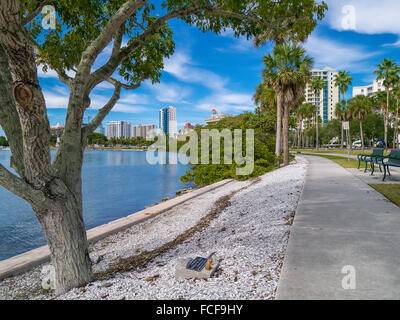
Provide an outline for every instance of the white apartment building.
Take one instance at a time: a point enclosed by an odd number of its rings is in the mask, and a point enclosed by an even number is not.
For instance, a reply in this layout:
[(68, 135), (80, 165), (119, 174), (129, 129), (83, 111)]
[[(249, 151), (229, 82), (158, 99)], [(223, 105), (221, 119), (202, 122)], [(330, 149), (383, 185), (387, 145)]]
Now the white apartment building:
[(363, 86), (353, 87), (353, 97), (357, 96), (358, 95), (370, 96), (378, 92), (387, 90), (383, 84), (383, 80), (374, 80), (372, 84), (365, 86)]
[(311, 87), (309, 83), (305, 90), (305, 102), (317, 106), (319, 114), (322, 120), (322, 124), (325, 125), (331, 120), (335, 118), (334, 112), (336, 104), (339, 102), (339, 87), (334, 84), (335, 78), (338, 72), (329, 67), (325, 67), (324, 69), (320, 70), (312, 70), (313, 77), (321, 77), (325, 82), (325, 90), (324, 88), (317, 97)]
[(167, 107), (163, 108), (160, 111), (159, 117), (160, 127), (159, 125), (161, 132), (162, 132), (171, 136), (173, 135), (177, 135), (178, 132), (177, 127), (177, 118), (176, 114), (177, 114), (176, 110), (177, 109), (172, 106)]
[(141, 124), (137, 126), (134, 126), (133, 129), (133, 136), (134, 138), (141, 137), (145, 140), (148, 135), (156, 135), (157, 127), (158, 126), (154, 125)]
[(115, 121), (113, 122), (109, 122), (107, 125), (107, 137), (108, 139), (115, 138), (131, 138), (132, 134), (131, 133), (131, 123), (124, 121)]

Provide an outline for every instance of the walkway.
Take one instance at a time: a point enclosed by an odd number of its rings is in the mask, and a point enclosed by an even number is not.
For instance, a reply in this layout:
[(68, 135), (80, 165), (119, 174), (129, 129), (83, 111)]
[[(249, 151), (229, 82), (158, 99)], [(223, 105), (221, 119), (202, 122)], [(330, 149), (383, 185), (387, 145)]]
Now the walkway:
[[(310, 163), (303, 192), (292, 228), (277, 294), (277, 299), (400, 299), (400, 209), (351, 173), (334, 162), (322, 157), (305, 156)], [(356, 289), (343, 289), (342, 280), (347, 275), (342, 273), (344, 266), (353, 266), (355, 270), (355, 279)]]

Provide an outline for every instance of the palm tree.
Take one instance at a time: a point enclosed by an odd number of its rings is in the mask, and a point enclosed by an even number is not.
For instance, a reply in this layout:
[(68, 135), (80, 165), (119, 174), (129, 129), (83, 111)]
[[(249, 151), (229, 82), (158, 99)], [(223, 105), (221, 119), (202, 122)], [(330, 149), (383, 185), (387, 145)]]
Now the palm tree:
[(303, 134), (303, 126), (304, 120), (306, 120), (309, 116), (311, 112), (312, 115), (313, 106), (307, 103), (303, 103), (295, 112), (298, 122), (298, 139), (297, 146), (299, 150), (301, 146), (301, 138)]
[(339, 71), (337, 75), (335, 75), (334, 80), (334, 82), (335, 86), (339, 87), (339, 103), (341, 100), (341, 95), (340, 97), (341, 93), (344, 100), (344, 96), (348, 89), (348, 87), (352, 85), (352, 80), (353, 80), (348, 71)]
[(265, 112), (266, 110), (267, 109), (272, 108), (276, 108), (276, 92), (271, 88), (264, 82), (263, 82), (257, 86), (256, 91), (253, 97), (253, 99), (256, 105), (260, 107), (260, 112)]
[(387, 148), (388, 144), (388, 115), (390, 107), (390, 88), (398, 81), (400, 70), (400, 66), (392, 59), (384, 59), (380, 64), (376, 65), (379, 68), (373, 73), (377, 75), (377, 80), (383, 80), (383, 85), (385, 86), (386, 96), (386, 105), (383, 110), (384, 118), (384, 138), (386, 146)]
[[(282, 117), (283, 137), (284, 165), (289, 165), (289, 122), (290, 112), (294, 107), (298, 106), (304, 95), (305, 86), (311, 75), (310, 69), (313, 63), (313, 59), (306, 55), (304, 48), (295, 44), (283, 44), (275, 46), (272, 53), (265, 56), (264, 61), (265, 68), (263, 72), (263, 77), (265, 82), (276, 91), (278, 104), (282, 102), (283, 108), (283, 119)], [(277, 140), (278, 138), (278, 132), (281, 130), (277, 130)]]
[(317, 99), (318, 97), (318, 102), (320, 102), (320, 95), (321, 91), (325, 88), (326, 84), (324, 80), (320, 77), (314, 77), (312, 80), (310, 85), (315, 94), (315, 102), (314, 100), (315, 111), (316, 117), (315, 115), (316, 121), (316, 148), (318, 151), (319, 145), (319, 130), (318, 132), (319, 124), (319, 108), (317, 108)]
[(352, 114), (353, 117), (358, 119), (360, 124), (360, 133), (362, 148), (363, 151), (364, 149), (364, 144), (363, 127), (362, 125), (365, 118), (371, 111), (371, 99), (363, 95), (359, 95), (349, 100), (349, 110)]
[[(352, 77), (351, 77), (349, 72), (345, 71), (339, 71), (337, 75), (336, 74), (334, 80), (335, 86), (339, 87), (339, 103), (341, 103), (341, 94), (343, 99), (345, 102), (345, 93), (347, 92), (348, 88), (348, 87), (352, 85)], [(344, 145), (344, 130), (342, 125), (341, 132), (341, 139), (342, 149)], [(344, 103), (344, 106), (346, 106), (346, 103)]]
[(393, 148), (399, 148), (399, 138), (398, 140), (399, 132), (399, 110), (400, 104), (399, 106), (400, 98), (400, 80), (395, 83), (392, 91), (395, 109), (394, 110), (395, 123), (394, 124), (394, 139)]

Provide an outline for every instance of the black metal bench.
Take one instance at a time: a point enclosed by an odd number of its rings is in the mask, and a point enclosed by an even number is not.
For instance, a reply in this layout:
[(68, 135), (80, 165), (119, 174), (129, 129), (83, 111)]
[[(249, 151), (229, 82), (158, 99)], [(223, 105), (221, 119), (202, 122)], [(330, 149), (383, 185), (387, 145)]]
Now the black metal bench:
[(374, 164), (376, 164), (380, 165), (380, 170), (382, 173), (381, 166), (378, 162), (376, 158), (384, 155), (384, 148), (374, 148), (373, 151), (373, 153), (368, 155), (362, 154), (357, 155), (358, 163), (358, 169), (360, 168), (361, 162), (361, 161), (365, 162), (366, 166), (364, 172), (366, 172), (368, 168), (368, 163), (371, 163), (371, 167), (372, 171), (371, 175), (373, 175), (374, 171)]
[(392, 149), (389, 155), (390, 156), (377, 156), (377, 158), (378, 164), (383, 166), (384, 170), (384, 175), (382, 181), (385, 181), (386, 177), (386, 173), (387, 171), (390, 177), (391, 175), (389, 167), (400, 167), (400, 150), (398, 149)]

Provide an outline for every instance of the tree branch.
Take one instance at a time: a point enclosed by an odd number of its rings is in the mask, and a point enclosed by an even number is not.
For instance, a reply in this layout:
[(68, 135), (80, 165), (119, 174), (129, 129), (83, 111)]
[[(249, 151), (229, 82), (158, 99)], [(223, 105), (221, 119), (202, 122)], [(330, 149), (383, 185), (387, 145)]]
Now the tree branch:
[(97, 57), (104, 49), (110, 42), (121, 26), (131, 16), (138, 10), (146, 4), (147, 0), (130, 0), (124, 3), (120, 8), (111, 18), (103, 29), (100, 34), (88, 47), (82, 54), (82, 58), (77, 69), (78, 70), (77, 77), (85, 77), (89, 75), (92, 66)]
[(115, 89), (113, 95), (105, 106), (100, 109), (97, 114), (95, 118), (87, 125), (82, 128), (82, 133), (83, 139), (86, 139), (89, 135), (93, 133), (100, 124), (112, 109), (120, 98), (121, 86), (120, 84), (115, 84)]
[(98, 84), (109, 79), (123, 61), (128, 58), (131, 53), (137, 48), (144, 43), (158, 32), (166, 22), (174, 18), (182, 17), (187, 16), (207, 7), (207, 5), (200, 5), (196, 3), (192, 3), (180, 8), (175, 10), (161, 17), (146, 30), (127, 46), (122, 48), (118, 54), (110, 57), (108, 61), (101, 67), (95, 71), (90, 75), (89, 87), (92, 88)]
[(0, 163), (0, 185), (19, 197), (20, 197), (32, 204), (32, 203), (39, 204), (37, 203), (46, 200), (44, 193), (42, 191), (35, 189), (25, 181), (13, 174), (2, 165)]

